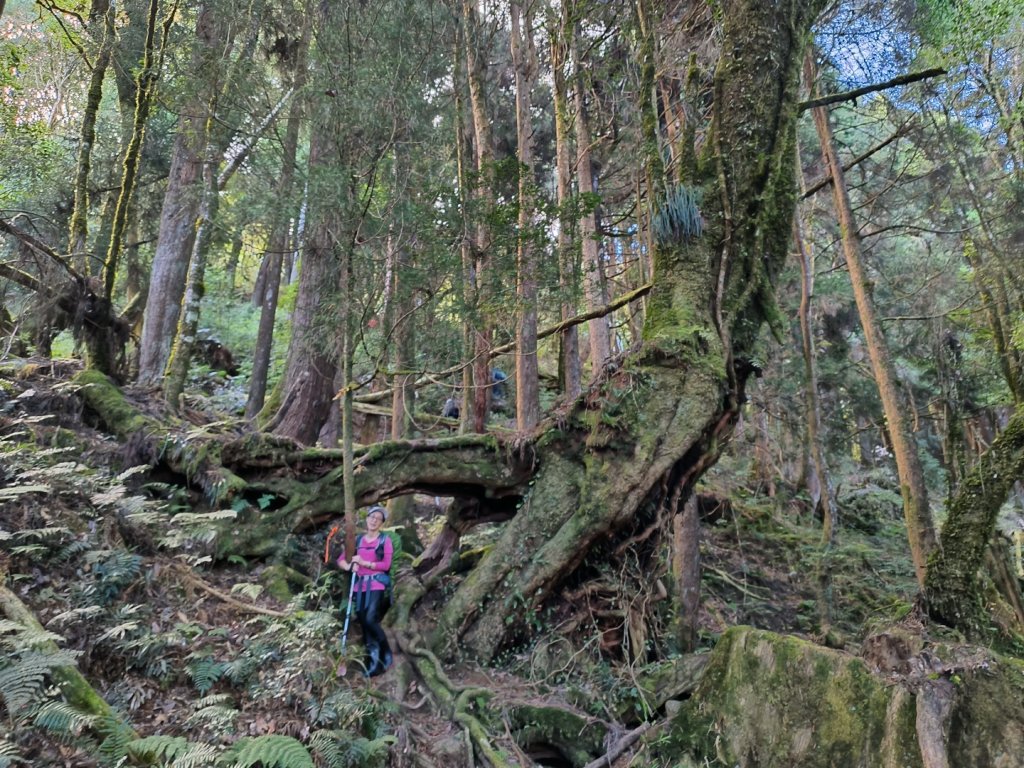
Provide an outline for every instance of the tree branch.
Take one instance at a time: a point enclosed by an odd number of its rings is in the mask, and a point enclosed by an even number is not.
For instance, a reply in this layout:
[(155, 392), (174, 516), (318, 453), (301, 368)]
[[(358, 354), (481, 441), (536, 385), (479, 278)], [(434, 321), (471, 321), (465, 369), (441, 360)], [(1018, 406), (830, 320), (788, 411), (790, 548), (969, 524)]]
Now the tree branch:
[[(906, 131), (905, 126), (901, 126), (893, 135), (874, 146), (852, 159), (841, 167), (844, 173), (855, 167), (893, 142), (905, 135)], [(825, 187), (832, 183), (832, 178), (830, 174), (827, 174), (815, 182), (802, 193), (801, 199), (806, 200)]]
[[(607, 305), (561, 321), (538, 331), (537, 337), (538, 341), (577, 325), (608, 314), (646, 295), (651, 289), (654, 283), (648, 283), (615, 299)], [(473, 362), (469, 361), (460, 363), (438, 372), (426, 375), (413, 384), (416, 389), (432, 382), (436, 383), (436, 379), (457, 374)], [(378, 402), (393, 395), (393, 389), (387, 389), (355, 397), (357, 403), (369, 403)], [(515, 349), (517, 343), (511, 342), (491, 349), (488, 355), (488, 360), (507, 353)]]
[(910, 73), (879, 83), (873, 84), (849, 91), (820, 97), (801, 102), (798, 107), (800, 112), (810, 109), (840, 102), (854, 100), (863, 95), (902, 85), (908, 84), (933, 77), (946, 74), (946, 70), (942, 68), (933, 68), (915, 73)]
[(9, 234), (37, 252), (50, 258), (60, 266), (77, 282), (82, 283), (84, 279), (52, 248), (33, 236), (22, 230), (6, 219), (0, 218), (0, 231)]

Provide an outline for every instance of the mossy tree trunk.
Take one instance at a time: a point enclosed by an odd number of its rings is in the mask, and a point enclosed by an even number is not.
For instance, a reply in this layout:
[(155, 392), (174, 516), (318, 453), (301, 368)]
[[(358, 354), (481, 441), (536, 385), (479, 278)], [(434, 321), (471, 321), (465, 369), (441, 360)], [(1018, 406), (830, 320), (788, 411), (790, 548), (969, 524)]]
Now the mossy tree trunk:
[(662, 207), (665, 232), (653, 257), (655, 276), (641, 348), (596, 386), (535, 441), (537, 474), (520, 510), (507, 526), (500, 540), (448, 601), (432, 639), (435, 646), (452, 654), (457, 646), (487, 660), (527, 630), (524, 621), (582, 563), (592, 546), (653, 514), (670, 488), (688, 488), (715, 459), (734, 422), (746, 374), (741, 359), (748, 353), (765, 318), (774, 316), (773, 281), (787, 253), (794, 199), (792, 161), (799, 67), (817, 2), (765, 3), (741, 0), (723, 3), (722, 56), (715, 77), (713, 148), (698, 171), (703, 184), (703, 235), (678, 228), (680, 202)]
[(961, 629), (974, 638), (988, 635), (989, 613), (985, 606), (980, 572), (988, 545), (993, 535), (998, 513), (1015, 483), (1024, 471), (1024, 411), (1018, 410), (1005, 429), (964, 478), (957, 492), (948, 504), (948, 514), (941, 533), (940, 544), (929, 559), (924, 595), (929, 614), (939, 621)]

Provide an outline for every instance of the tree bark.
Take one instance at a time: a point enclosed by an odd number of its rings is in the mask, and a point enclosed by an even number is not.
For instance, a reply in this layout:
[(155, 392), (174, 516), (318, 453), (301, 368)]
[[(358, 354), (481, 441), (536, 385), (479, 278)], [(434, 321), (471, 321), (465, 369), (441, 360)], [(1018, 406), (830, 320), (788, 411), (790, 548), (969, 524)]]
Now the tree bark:
[[(937, 545), (921, 463), (916, 443), (907, 423), (896, 375), (891, 362), (887, 343), (876, 316), (870, 292), (871, 285), (863, 263), (860, 239), (842, 167), (837, 155), (827, 109), (818, 106), (813, 113), (826, 164), (831, 171), (833, 196), (839, 220), (844, 253), (874, 378), (877, 384), (893, 448), (893, 452), (900, 484), (910, 548), (918, 584), (924, 587), (928, 558)], [(808, 58), (808, 82), (814, 82), (813, 61)]]
[[(585, 79), (575, 34), (569, 43), (575, 75), (576, 131), (578, 190), (583, 211), (579, 224), (582, 253), (582, 277), (587, 308), (591, 310), (606, 303), (606, 293), (604, 275), (600, 255), (601, 238), (598, 229), (595, 197), (597, 193), (593, 171), (592, 142), (586, 98)], [(607, 316), (592, 319), (588, 325), (591, 368), (591, 377), (595, 379), (611, 355), (610, 336)]]
[[(260, 271), (263, 280), (258, 280), (259, 294), (253, 293), (261, 309), (253, 358), (253, 367), (245, 412), (246, 419), (255, 419), (264, 405), (273, 341), (273, 335), (285, 252), (289, 247), (292, 208), (287, 203), (292, 200), (302, 114), (304, 110), (303, 99), (296, 97), (290, 107), (282, 148), (282, 165), (276, 193), (280, 204), (272, 221), (263, 267)], [(303, 23), (303, 31), (296, 57), (291, 86), (295, 90), (300, 92), (306, 81), (306, 58), (311, 27), (308, 16)]]
[(477, 0), (462, 0), (462, 19), (465, 54), (476, 158), (477, 181), (475, 196), (483, 209), (477, 219), (472, 247), (471, 287), (472, 297), (470, 304), (473, 327), (470, 333), (474, 351), (471, 372), (471, 430), (484, 433), (491, 405), (492, 393), (489, 355), (493, 342), (493, 331), (487, 308), (487, 300), (491, 292), (489, 251), (493, 235), (485, 218), (493, 206), (494, 172), (494, 152), (492, 131), (486, 103), (485, 65), (486, 58), (480, 27), (481, 23), (476, 6)]
[(518, 201), (519, 205), (517, 242), (517, 295), (519, 302), (519, 316), (515, 370), (516, 380), (516, 424), (520, 431), (530, 430), (539, 422), (540, 415), (539, 373), (537, 351), (537, 281), (538, 261), (532, 235), (534, 172), (531, 108), (531, 91), (536, 75), (536, 53), (533, 39), (532, 20), (529, 9), (523, 7), (521, 0), (512, 0), (510, 7), (511, 19), (511, 47), (515, 78), (518, 161)]
[[(553, 72), (553, 103), (556, 143), (556, 200), (558, 207), (558, 227), (557, 246), (559, 263), (560, 315), (563, 322), (574, 315), (575, 305), (573, 298), (578, 282), (578, 267), (572, 243), (572, 234), (576, 223), (569, 212), (572, 191), (571, 143), (567, 80), (570, 37), (574, 27), (570, 20), (568, 3), (559, 3), (559, 14), (550, 13), (548, 35), (551, 42), (551, 65)], [(582, 392), (582, 382), (578, 330), (573, 326), (561, 332), (559, 353), (561, 386), (568, 400), (574, 400)]]
[(962, 630), (972, 638), (984, 638), (990, 635), (989, 621), (979, 573), (983, 564), (987, 547), (993, 535), (999, 511), (1024, 469), (1024, 410), (1018, 409), (1004, 430), (963, 479), (958, 491), (948, 504), (948, 514), (942, 529), (940, 546), (930, 554), (924, 592), (924, 598), (929, 614), (937, 620)]
[[(154, 256), (140, 342), (139, 384), (156, 385), (162, 381), (177, 326), (195, 234), (195, 224), (201, 196), (202, 169), (207, 142), (206, 130), (209, 116), (204, 112), (217, 85), (205, 80), (205, 90), (199, 93), (191, 104), (186, 106), (179, 119), (172, 155), (167, 188), (161, 210), (159, 231)], [(197, 13), (193, 71), (206, 72), (221, 55), (222, 32), (211, 3), (205, 1)]]

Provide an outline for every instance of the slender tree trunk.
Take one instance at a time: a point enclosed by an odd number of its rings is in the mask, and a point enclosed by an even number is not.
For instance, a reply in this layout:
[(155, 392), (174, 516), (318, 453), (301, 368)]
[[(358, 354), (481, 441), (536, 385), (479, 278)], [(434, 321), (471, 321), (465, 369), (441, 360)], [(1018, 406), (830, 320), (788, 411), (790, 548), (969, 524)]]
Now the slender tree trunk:
[[(572, 245), (572, 233), (576, 225), (569, 213), (572, 171), (570, 155), (571, 146), (570, 123), (566, 70), (568, 66), (569, 42), (574, 26), (570, 21), (568, 2), (561, 2), (559, 6), (559, 16), (555, 19), (553, 11), (549, 20), (549, 38), (551, 42), (551, 62), (554, 83), (553, 92), (556, 145), (557, 202), (559, 211), (557, 244), (559, 264), (560, 313), (562, 321), (575, 315), (574, 296), (578, 280), (577, 260)], [(578, 331), (575, 325), (560, 333), (560, 374), (562, 390), (569, 400), (574, 400), (582, 392), (582, 382)]]
[(483, 210), (476, 225), (473, 246), (473, 311), (475, 327), (472, 332), (474, 352), (472, 369), (472, 428), (476, 433), (485, 431), (492, 398), (490, 367), (489, 363), (493, 332), (486, 308), (491, 289), (489, 252), (492, 236), (486, 217), (493, 205), (494, 173), (494, 153), (491, 126), (486, 105), (484, 55), (478, 11), (475, 6), (476, 0), (463, 0), (462, 4), (468, 87), (473, 121), (477, 174), (477, 196)]
[(511, 46), (513, 65), (515, 69), (517, 142), (518, 147), (519, 201), (517, 259), (517, 289), (520, 316), (517, 334), (516, 372), (516, 416), (517, 428), (522, 431), (530, 430), (538, 423), (540, 415), (539, 378), (537, 351), (537, 276), (538, 266), (535, 246), (532, 241), (533, 197), (534, 180), (531, 109), (531, 91), (536, 75), (536, 53), (534, 47), (531, 13), (524, 11), (521, 0), (513, 0), (510, 6), (511, 18)]
[[(264, 405), (270, 365), (277, 306), (280, 294), (281, 276), (285, 252), (289, 247), (292, 207), (288, 202), (292, 200), (302, 114), (304, 110), (303, 99), (297, 96), (290, 106), (282, 149), (282, 166), (277, 188), (278, 207), (272, 222), (270, 235), (260, 272), (263, 280), (258, 280), (253, 297), (261, 309), (256, 341), (253, 353), (253, 367), (245, 412), (246, 419), (255, 419)], [(300, 92), (306, 81), (306, 58), (311, 27), (307, 14), (295, 61), (295, 67), (292, 79), (292, 88)]]
[[(593, 196), (597, 194), (593, 172), (592, 143), (585, 94), (585, 80), (574, 34), (570, 47), (576, 78), (575, 96), (576, 102), (576, 131), (578, 191), (582, 199), (584, 213), (580, 221), (580, 235), (582, 250), (582, 265), (584, 294), (588, 311), (607, 304), (604, 275), (600, 257), (600, 235), (598, 231), (595, 200)], [(592, 319), (588, 324), (590, 350), (591, 376), (596, 378), (611, 355), (610, 336), (607, 316)]]
[(832, 576), (833, 554), (838, 528), (837, 514), (833, 499), (831, 480), (825, 460), (822, 441), (816, 355), (812, 322), (812, 306), (814, 275), (813, 259), (802, 237), (800, 221), (798, 215), (794, 217), (794, 241), (801, 271), (801, 301), (799, 311), (802, 353), (805, 371), (805, 450), (801, 453), (808, 458), (805, 474), (805, 485), (811, 497), (813, 508), (821, 511), (823, 524), (822, 537), (822, 551), (817, 569), (818, 600), (821, 633), (827, 635), (832, 628), (833, 605), (833, 580)]
[(701, 560), (700, 553), (700, 525), (696, 494), (690, 492), (685, 502), (680, 505), (673, 516), (672, 531), (672, 572), (678, 607), (676, 615), (673, 619), (676, 640), (680, 653), (691, 653), (696, 649), (699, 620)]
[[(168, 364), (164, 386), (165, 400), (174, 408), (180, 407), (179, 399), (184, 389), (198, 330), (202, 298), (205, 292), (205, 275), (214, 226), (219, 205), (219, 189), (217, 183), (217, 150), (211, 143), (207, 148), (207, 160), (203, 170), (204, 189), (199, 209), (193, 246), (179, 320)], [(215, 107), (210, 104), (209, 115), (214, 114)], [(211, 132), (208, 126), (207, 135)]]
[(100, 43), (92, 69), (83, 115), (74, 188), (74, 206), (71, 218), (68, 249), (76, 269), (83, 274), (89, 274), (92, 268), (87, 252), (88, 242), (89, 185), (92, 153), (96, 135), (96, 121), (102, 96), (103, 85), (111, 59), (115, 38), (114, 18), (115, 12), (113, 5), (108, 4), (103, 14), (103, 25)]
[[(465, 39), (465, 31), (461, 26), (456, 32), (453, 74), (455, 101), (456, 160), (459, 185), (459, 200), (462, 229), (460, 242), (461, 278), (458, 282), (459, 299), (466, 309), (461, 330), (462, 360), (473, 360), (474, 340), (472, 309), (476, 301), (473, 238), (469, 216), (470, 201), (473, 195), (469, 177), (468, 157), (472, 150), (468, 136), (464, 91), (468, 87), (463, 76), (468, 77), (467, 51), (468, 43)], [(471, 362), (463, 368), (461, 375), (460, 416), (460, 434), (471, 430), (474, 397), (473, 380), (473, 366)]]
[[(838, 158), (827, 108), (819, 107), (812, 110), (826, 164), (831, 174), (833, 195), (840, 225), (843, 248), (874, 377), (877, 384), (893, 447), (893, 452), (900, 484), (910, 548), (918, 583), (924, 587), (928, 558), (937, 545), (921, 463), (914, 437), (907, 424), (896, 375), (891, 362), (887, 343), (875, 315), (869, 280), (863, 262), (860, 239), (841, 163)], [(808, 82), (814, 82), (813, 63), (808, 55)]]

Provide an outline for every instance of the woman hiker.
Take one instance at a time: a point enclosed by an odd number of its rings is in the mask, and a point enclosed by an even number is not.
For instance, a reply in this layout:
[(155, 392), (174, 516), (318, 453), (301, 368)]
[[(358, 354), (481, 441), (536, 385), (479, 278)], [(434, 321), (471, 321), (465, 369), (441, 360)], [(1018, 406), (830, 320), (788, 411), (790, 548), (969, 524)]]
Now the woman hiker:
[(336, 561), (340, 568), (353, 573), (354, 584), (352, 590), (357, 619), (362, 627), (367, 653), (367, 663), (364, 675), (370, 677), (381, 674), (390, 667), (393, 657), (386, 635), (380, 624), (385, 609), (384, 600), (390, 585), (390, 570), (393, 553), (393, 545), (390, 538), (382, 533), (382, 527), (387, 518), (387, 510), (381, 506), (373, 506), (368, 509), (365, 520), (366, 532), (358, 537), (356, 550), (351, 561), (346, 560), (343, 552)]

